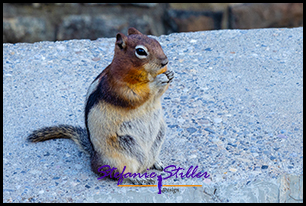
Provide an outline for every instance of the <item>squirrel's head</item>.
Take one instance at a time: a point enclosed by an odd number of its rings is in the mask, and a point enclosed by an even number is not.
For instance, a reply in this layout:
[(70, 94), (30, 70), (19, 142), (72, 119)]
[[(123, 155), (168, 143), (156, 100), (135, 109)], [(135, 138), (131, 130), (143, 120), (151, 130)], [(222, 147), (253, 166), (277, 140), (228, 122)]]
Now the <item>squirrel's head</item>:
[(116, 75), (121, 76), (127, 80), (136, 81), (151, 81), (159, 74), (163, 73), (167, 70), (168, 58), (164, 53), (158, 41), (143, 34), (134, 28), (129, 28), (127, 36), (119, 32), (116, 36), (115, 52), (112, 64), (113, 64)]

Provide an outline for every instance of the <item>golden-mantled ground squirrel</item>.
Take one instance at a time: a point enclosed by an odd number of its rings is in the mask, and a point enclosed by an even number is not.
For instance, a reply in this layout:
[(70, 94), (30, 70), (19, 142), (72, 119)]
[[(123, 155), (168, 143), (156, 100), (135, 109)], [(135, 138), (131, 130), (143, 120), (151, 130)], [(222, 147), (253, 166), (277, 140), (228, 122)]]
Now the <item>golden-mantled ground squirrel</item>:
[(113, 173), (117, 172), (121, 173), (126, 165), (125, 173), (140, 173), (151, 168), (164, 170), (158, 158), (164, 138), (166, 127), (163, 118), (161, 103), (161, 96), (167, 89), (174, 76), (172, 71), (167, 70), (168, 58), (164, 53), (160, 45), (155, 39), (147, 37), (134, 28), (129, 28), (127, 37), (121, 33), (116, 34), (115, 52), (113, 60), (95, 79), (91, 84), (88, 90), (87, 94), (85, 110), (85, 119), (86, 129), (81, 128), (68, 125), (62, 125), (51, 127), (46, 127), (35, 131), (29, 135), (28, 140), (32, 142), (38, 142), (58, 138), (66, 138), (71, 139), (79, 145), (82, 149), (90, 154), (91, 158), (91, 165), (92, 169), (95, 173), (100, 174), (98, 169), (104, 165), (117, 168)]

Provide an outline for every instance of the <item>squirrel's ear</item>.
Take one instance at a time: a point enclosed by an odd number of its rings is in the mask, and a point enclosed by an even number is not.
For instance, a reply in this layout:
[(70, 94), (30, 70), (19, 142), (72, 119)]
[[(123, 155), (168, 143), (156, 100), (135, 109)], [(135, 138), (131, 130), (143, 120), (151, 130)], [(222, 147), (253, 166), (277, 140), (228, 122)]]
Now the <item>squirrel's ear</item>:
[(124, 34), (120, 33), (119, 32), (116, 36), (116, 45), (118, 45), (120, 49), (125, 49), (126, 47), (127, 38)]
[(128, 35), (135, 34), (143, 34), (141, 32), (136, 29), (132, 27), (128, 29)]

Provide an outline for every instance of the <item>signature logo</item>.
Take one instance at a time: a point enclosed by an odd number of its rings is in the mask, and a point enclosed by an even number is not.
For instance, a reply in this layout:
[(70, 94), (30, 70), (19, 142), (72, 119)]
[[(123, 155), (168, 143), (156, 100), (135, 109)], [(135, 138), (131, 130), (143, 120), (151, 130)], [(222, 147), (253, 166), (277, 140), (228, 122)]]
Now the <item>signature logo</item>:
[[(102, 175), (102, 176), (98, 178), (98, 180), (109, 176), (110, 178), (114, 178), (118, 178), (118, 182), (117, 185), (121, 187), (133, 187), (137, 186), (144, 187), (146, 186), (153, 187), (157, 186), (159, 191), (158, 190), (158, 194), (161, 194), (163, 186), (174, 187), (200, 187), (203, 185), (164, 185), (162, 184), (162, 180), (165, 180), (172, 177), (181, 178), (203, 178), (201, 177), (208, 178), (210, 175), (206, 173), (208, 172), (197, 172), (198, 166), (190, 166), (187, 171), (185, 169), (181, 167), (177, 167), (174, 165), (170, 165), (164, 168), (164, 172), (168, 174), (166, 175), (168, 176), (162, 177), (162, 175), (158, 175), (154, 172), (153, 172), (149, 174), (146, 172), (142, 174), (140, 173), (129, 173), (131, 172), (124, 173), (126, 166), (124, 166), (122, 173), (116, 172), (113, 177), (112, 177), (112, 173), (118, 168), (113, 167), (112, 169), (109, 165), (105, 165), (101, 167), (100, 166), (99, 171)], [(144, 177), (147, 178), (152, 178), (152, 179), (156, 177), (157, 179), (158, 184), (156, 185), (119, 185), (123, 182), (124, 178), (136, 178), (137, 176), (140, 178)]]

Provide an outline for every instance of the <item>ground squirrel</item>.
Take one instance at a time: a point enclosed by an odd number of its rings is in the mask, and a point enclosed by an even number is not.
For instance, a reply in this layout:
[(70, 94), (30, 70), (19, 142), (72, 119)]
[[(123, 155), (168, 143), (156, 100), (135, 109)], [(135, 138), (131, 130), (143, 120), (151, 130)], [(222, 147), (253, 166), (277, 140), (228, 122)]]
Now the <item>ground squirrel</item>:
[(82, 149), (90, 154), (91, 158), (91, 168), (96, 174), (101, 174), (99, 168), (105, 165), (117, 168), (113, 173), (117, 172), (121, 173), (125, 165), (126, 166), (125, 173), (140, 173), (152, 168), (164, 170), (158, 158), (164, 139), (166, 127), (163, 118), (161, 103), (161, 96), (167, 89), (174, 76), (174, 72), (167, 70), (168, 58), (164, 53), (159, 43), (154, 39), (144, 35), (134, 28), (129, 28), (127, 37), (121, 33), (116, 34), (116, 39), (114, 56), (112, 61), (95, 79), (91, 84), (87, 93), (85, 111), (85, 121), (86, 129), (68, 125), (62, 125), (51, 127), (47, 127), (34, 131), (29, 135), (28, 140), (32, 142), (38, 142), (58, 138), (66, 138), (71, 139), (79, 145)]

